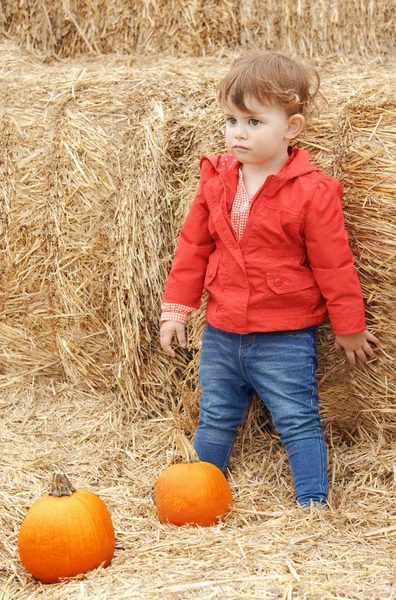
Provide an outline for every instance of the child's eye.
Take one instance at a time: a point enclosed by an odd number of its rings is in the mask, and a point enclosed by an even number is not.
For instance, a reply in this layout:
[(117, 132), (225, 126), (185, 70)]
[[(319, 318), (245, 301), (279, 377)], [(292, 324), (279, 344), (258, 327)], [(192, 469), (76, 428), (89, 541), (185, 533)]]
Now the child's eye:
[(235, 125), (237, 121), (235, 118), (229, 117), (227, 120), (228, 124), (233, 125)]
[(261, 122), (257, 119), (250, 119), (250, 121), (249, 121), (251, 125), (256, 126)]

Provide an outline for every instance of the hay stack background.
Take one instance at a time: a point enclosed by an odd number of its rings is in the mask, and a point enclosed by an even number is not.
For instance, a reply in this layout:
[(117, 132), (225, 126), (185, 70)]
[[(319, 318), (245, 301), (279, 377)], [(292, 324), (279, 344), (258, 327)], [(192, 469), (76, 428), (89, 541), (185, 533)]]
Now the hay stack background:
[[(196, 314), (192, 323), (189, 352), (180, 353), (176, 361), (169, 361), (158, 349), (158, 325), (161, 297), (178, 233), (197, 185), (199, 159), (203, 154), (223, 150), (222, 122), (215, 98), (215, 84), (232, 59), (188, 59), (149, 61), (142, 65), (115, 57), (45, 66), (12, 47), (2, 46), (3, 73), (1, 89), (1, 147), (3, 154), (1, 256), (2, 288), (0, 334), (1, 384), (7, 386), (41, 375), (70, 383), (78, 390), (114, 390), (136, 411), (161, 414), (171, 407), (190, 432), (194, 425), (198, 394), (196, 376), (203, 312)], [(344, 358), (335, 356), (328, 327), (322, 328), (320, 380), (325, 422), (362, 436), (388, 436), (395, 428), (392, 308), (395, 282), (392, 261), (395, 244), (392, 197), (395, 173), (393, 156), (395, 105), (391, 89), (389, 67), (371, 64), (369, 68), (326, 67), (323, 89), (329, 103), (300, 143), (311, 150), (313, 160), (327, 172), (340, 178), (345, 187), (345, 213), (365, 294), (370, 328), (382, 338), (384, 348), (367, 368), (348, 369)]]
[(82, 54), (117, 53), (128, 54), (137, 52), (145, 55), (160, 52), (168, 54), (198, 56), (238, 47), (250, 48), (256, 46), (293, 51), (313, 57), (336, 54), (377, 55), (383, 53), (393, 55), (395, 40), (394, 5), (386, 0), (330, 0), (280, 0), (159, 0), (155, 2), (144, 0), (127, 1), (119, 0), (26, 0), (22, 3), (17, 0), (8, 0), (0, 5), (0, 32), (21, 42), (23, 46), (47, 56), (75, 57)]

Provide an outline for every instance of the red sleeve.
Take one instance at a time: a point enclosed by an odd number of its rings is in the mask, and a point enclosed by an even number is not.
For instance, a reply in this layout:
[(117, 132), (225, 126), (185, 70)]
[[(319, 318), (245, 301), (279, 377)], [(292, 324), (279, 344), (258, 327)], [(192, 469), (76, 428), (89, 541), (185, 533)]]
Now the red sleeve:
[(173, 263), (166, 285), (163, 297), (163, 302), (180, 304), (195, 308), (199, 308), (202, 296), (204, 279), (208, 260), (215, 247), (215, 242), (208, 229), (209, 212), (205, 198), (204, 189), (206, 183), (214, 173), (214, 168), (208, 159), (202, 159), (201, 164), (201, 173), (200, 184), (189, 212), (180, 233)]
[(311, 268), (326, 303), (332, 327), (334, 333), (342, 335), (357, 333), (366, 330), (363, 298), (357, 273), (354, 267), (354, 259), (350, 248), (342, 211), (342, 188), (338, 181), (328, 176), (320, 182), (306, 215), (304, 230), (307, 250)]

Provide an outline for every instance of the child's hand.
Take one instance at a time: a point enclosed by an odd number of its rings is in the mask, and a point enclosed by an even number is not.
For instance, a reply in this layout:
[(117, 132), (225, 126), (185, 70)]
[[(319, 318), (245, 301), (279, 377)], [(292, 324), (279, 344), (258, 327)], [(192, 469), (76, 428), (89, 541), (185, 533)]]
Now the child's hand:
[(172, 340), (175, 334), (179, 343), (182, 348), (186, 348), (187, 344), (186, 342), (185, 329), (185, 325), (175, 321), (165, 321), (162, 325), (160, 331), (160, 339), (161, 345), (163, 349), (169, 356), (174, 357), (176, 352), (172, 349)]
[(366, 330), (366, 331), (354, 334), (344, 335), (335, 335), (335, 346), (337, 351), (339, 351), (343, 348), (349, 363), (354, 367), (356, 363), (356, 358), (357, 356), (362, 363), (367, 363), (370, 358), (375, 358), (375, 354), (372, 348), (368, 342), (371, 342), (378, 346), (380, 345), (380, 340)]

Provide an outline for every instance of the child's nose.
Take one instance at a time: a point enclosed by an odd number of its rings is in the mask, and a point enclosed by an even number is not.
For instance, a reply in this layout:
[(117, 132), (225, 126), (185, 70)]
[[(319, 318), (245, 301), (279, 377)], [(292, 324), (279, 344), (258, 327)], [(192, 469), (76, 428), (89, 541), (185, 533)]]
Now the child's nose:
[(243, 124), (238, 123), (238, 124), (235, 130), (235, 137), (238, 139), (246, 139), (247, 135), (246, 128)]

